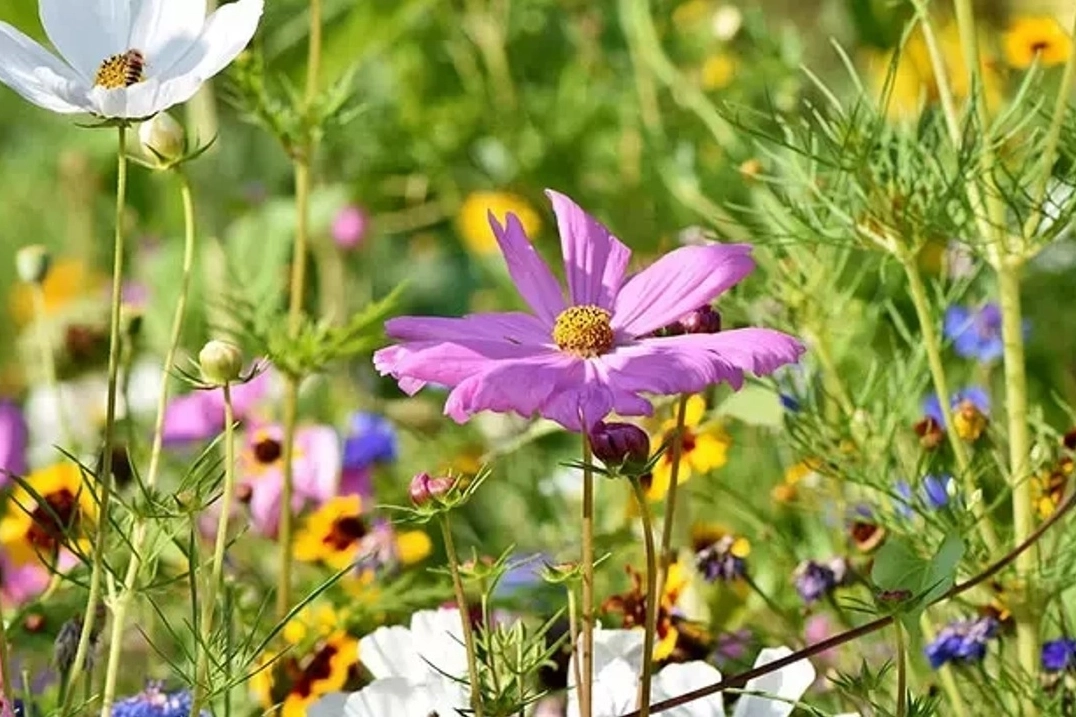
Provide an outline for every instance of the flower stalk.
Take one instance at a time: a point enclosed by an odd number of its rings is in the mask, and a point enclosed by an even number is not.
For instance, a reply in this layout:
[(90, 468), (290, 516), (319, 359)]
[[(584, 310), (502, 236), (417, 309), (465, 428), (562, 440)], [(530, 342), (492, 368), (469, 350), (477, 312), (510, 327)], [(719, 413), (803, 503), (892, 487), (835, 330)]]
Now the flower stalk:
[[(122, 638), (130, 605), (136, 593), (136, 583), (142, 564), (143, 551), (148, 533), (148, 517), (138, 515), (134, 526), (131, 547), (132, 553), (121, 592), (114, 605), (108, 658), (102, 695), (102, 717), (109, 717), (114, 701), (122, 654)], [(184, 219), (184, 243), (179, 294), (176, 301), (164, 364), (166, 373), (175, 364), (185, 320), (192, 276), (196, 233), (193, 193), (189, 179), (182, 169), (177, 169)], [(146, 489), (151, 491), (156, 487), (163, 451), (164, 420), (170, 395), (167, 373), (161, 383), (157, 399), (156, 413), (150, 458), (145, 481)]]
[(582, 445), (583, 467), (582, 544), (582, 619), (583, 638), (581, 661), (582, 669), (578, 685), (580, 710), (581, 717), (592, 717), (592, 704), (594, 669), (594, 582), (595, 568), (594, 545), (594, 477), (591, 465), (593, 458), (589, 437), (584, 431)]
[(638, 477), (631, 477), (631, 483), (635, 498), (639, 502), (644, 542), (646, 566), (646, 604), (647, 608), (645, 626), (644, 641), (638, 703), (640, 717), (648, 717), (653, 669), (653, 658), (658, 612), (660, 608), (660, 594), (657, 590), (658, 576), (658, 561), (656, 553), (651, 514), (645, 490)]
[(907, 658), (905, 640), (901, 620), (895, 620), (893, 624), (895, 636), (897, 671), (897, 686), (896, 717), (906, 717), (907, 713)]
[(113, 485), (112, 466), (119, 364), (121, 351), (120, 334), (123, 270), (124, 266), (124, 220), (127, 180), (127, 157), (126, 152), (127, 124), (120, 123), (117, 134), (117, 178), (110, 327), (106, 412), (101, 470), (97, 478), (99, 485), (99, 505), (88, 592), (82, 627), (74, 661), (67, 679), (67, 687), (60, 715), (71, 715), (71, 703), (75, 686), (82, 675), (89, 650), (101, 591), (110, 518), (111, 496)]
[(438, 516), (451, 574), (457, 606), (461, 616), (470, 685), (470, 706), (475, 717), (483, 717), (481, 689), (474, 632), (469, 615), (468, 607), (460, 570), (460, 563), (452, 535), (450, 521), (447, 512), (443, 512)]
[[(678, 488), (678, 483), (683, 447), (683, 436), (686, 419), (687, 406), (689, 398), (689, 394), (681, 394), (677, 406), (676, 424), (674, 431), (673, 445), (667, 450), (671, 450), (670, 484), (667, 492), (660, 549), (660, 564), (658, 576), (656, 583), (656, 591), (660, 594), (664, 589), (664, 583), (669, 568), (674, 558), (671, 547)], [(645, 503), (640, 503), (645, 514)], [(652, 611), (656, 614), (655, 606)]]

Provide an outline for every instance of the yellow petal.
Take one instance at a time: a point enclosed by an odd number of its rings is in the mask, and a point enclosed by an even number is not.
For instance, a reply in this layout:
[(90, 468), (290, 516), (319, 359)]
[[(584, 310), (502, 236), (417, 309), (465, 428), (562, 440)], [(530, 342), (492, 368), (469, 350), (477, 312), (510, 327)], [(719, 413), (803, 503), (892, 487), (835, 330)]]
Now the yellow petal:
[(406, 531), (397, 534), (396, 542), (397, 556), (403, 565), (411, 565), (421, 561), (430, 555), (432, 548), (432, 543), (428, 535), (422, 531)]
[(694, 427), (699, 426), (706, 413), (706, 404), (705, 399), (701, 396), (697, 394), (690, 396), (687, 402), (685, 416), (685, 425), (688, 427)]
[(722, 433), (705, 433), (697, 436), (694, 448), (689, 455), (692, 466), (700, 473), (705, 473), (723, 466), (727, 463), (727, 452), (729, 443)]

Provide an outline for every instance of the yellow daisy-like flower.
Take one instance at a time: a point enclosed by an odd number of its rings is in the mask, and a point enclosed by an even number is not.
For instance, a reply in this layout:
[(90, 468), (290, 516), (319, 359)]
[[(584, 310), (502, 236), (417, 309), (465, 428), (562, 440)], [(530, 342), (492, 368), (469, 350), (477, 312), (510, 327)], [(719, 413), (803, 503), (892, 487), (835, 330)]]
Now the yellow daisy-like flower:
[(266, 669), (259, 670), (249, 681), (251, 691), (260, 704), (267, 709), (278, 708), (280, 717), (305, 717), (308, 707), (326, 694), (343, 691), (347, 686), (358, 686), (358, 640), (339, 629), (330, 635), (314, 650), (301, 659), (289, 653), (282, 655), (276, 653), (263, 657), (259, 664)]
[(1064, 456), (1053, 468), (1043, 470), (1037, 475), (1032, 478), (1032, 484), (1034, 503), (1040, 518), (1047, 519), (1055, 512), (1064, 499), (1069, 481), (1076, 467), (1072, 458)]
[(737, 65), (736, 59), (725, 52), (718, 52), (707, 57), (700, 68), (699, 79), (701, 86), (708, 91), (714, 91), (722, 89), (728, 86), (735, 76)]
[(20, 485), (12, 492), (0, 523), (0, 543), (16, 563), (23, 564), (40, 558), (51, 559), (61, 548), (77, 546), (85, 550), (90, 546), (84, 532), (85, 525), (96, 517), (96, 503), (81, 470), (74, 463), (62, 463), (31, 473), (25, 481), (32, 491)]
[(489, 216), (491, 212), (501, 224), (505, 224), (507, 214), (512, 213), (518, 217), (527, 236), (532, 238), (541, 230), (541, 219), (539, 215), (525, 199), (512, 193), (495, 191), (478, 191), (467, 196), (460, 209), (457, 219), (457, 229), (468, 250), (477, 255), (490, 255), (498, 252), (498, 244), (489, 223)]
[(1047, 67), (1061, 64), (1065, 62), (1072, 50), (1072, 39), (1055, 18), (1047, 16), (1031, 16), (1014, 18), (1004, 36), (1003, 43), (1006, 60), (1010, 66), (1021, 69), (1028, 69), (1038, 57), (1039, 64)]
[[(52, 264), (42, 286), (44, 297), (44, 313), (50, 317), (61, 311), (76, 300), (90, 295), (101, 290), (106, 285), (104, 276), (94, 271), (83, 262), (69, 259), (61, 259)], [(14, 287), (10, 297), (11, 314), (16, 324), (21, 326), (30, 323), (34, 318), (35, 312), (32, 285), (21, 283)]]
[[(728, 435), (718, 426), (703, 427), (702, 423), (706, 412), (705, 400), (696, 394), (688, 399), (685, 415), (685, 423), (681, 444), (678, 478), (678, 486), (684, 484), (695, 474), (703, 475), (727, 464), (727, 454), (731, 441)], [(662, 424), (659, 433), (654, 442), (658, 444), (669, 443), (661, 460), (654, 466), (652, 480), (647, 490), (649, 500), (662, 500), (670, 487), (673, 458), (672, 435), (676, 428), (676, 419), (669, 419)]]
[(342, 570), (354, 564), (359, 556), (360, 543), (370, 530), (363, 516), (362, 498), (356, 494), (332, 498), (307, 517), (296, 537), (294, 547), (295, 558), (303, 562), (320, 562), (336, 570)]
[[(661, 661), (673, 654), (680, 636), (673, 614), (681, 595), (688, 585), (689, 578), (687, 570), (678, 561), (669, 566), (661, 596), (657, 628), (657, 639), (652, 657), (656, 661)], [(623, 617), (622, 628), (629, 629), (646, 626), (647, 598), (643, 585), (643, 576), (629, 565), (627, 570), (632, 582), (632, 588), (624, 593), (609, 597), (602, 605), (602, 611), (620, 613)]]
[(798, 495), (799, 485), (807, 478), (817, 472), (822, 463), (816, 458), (808, 458), (791, 466), (786, 470), (783, 482), (774, 487), (771, 493), (774, 500), (781, 503), (793, 502)]

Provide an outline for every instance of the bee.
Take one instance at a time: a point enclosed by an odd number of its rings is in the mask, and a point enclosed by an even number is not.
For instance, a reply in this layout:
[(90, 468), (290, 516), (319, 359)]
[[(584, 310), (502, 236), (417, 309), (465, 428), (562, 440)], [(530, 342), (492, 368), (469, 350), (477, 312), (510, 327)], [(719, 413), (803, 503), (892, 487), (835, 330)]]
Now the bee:
[(125, 86), (129, 87), (140, 82), (144, 79), (145, 61), (144, 55), (141, 50), (133, 49), (129, 49), (123, 56), (125, 67)]

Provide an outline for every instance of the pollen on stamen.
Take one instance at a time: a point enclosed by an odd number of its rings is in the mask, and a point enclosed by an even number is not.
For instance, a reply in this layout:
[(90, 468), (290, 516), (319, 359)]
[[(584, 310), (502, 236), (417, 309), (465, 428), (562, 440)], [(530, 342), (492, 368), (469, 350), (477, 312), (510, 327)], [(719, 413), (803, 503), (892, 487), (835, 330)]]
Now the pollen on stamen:
[(103, 61), (95, 74), (94, 85), (109, 89), (129, 87), (144, 80), (145, 60), (143, 53), (135, 48), (122, 53), (111, 56)]
[(584, 358), (591, 358), (608, 352), (613, 346), (615, 338), (611, 323), (611, 313), (596, 305), (572, 306), (562, 312), (556, 319), (553, 330), (553, 340), (561, 350)]

